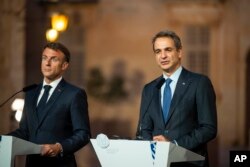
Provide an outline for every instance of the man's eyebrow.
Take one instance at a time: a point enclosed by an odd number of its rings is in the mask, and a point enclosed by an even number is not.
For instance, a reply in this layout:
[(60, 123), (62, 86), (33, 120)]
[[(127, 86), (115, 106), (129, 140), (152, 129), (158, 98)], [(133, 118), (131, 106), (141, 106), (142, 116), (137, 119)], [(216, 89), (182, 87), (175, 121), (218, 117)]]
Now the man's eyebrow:
[(56, 57), (58, 56), (55, 55), (49, 56), (45, 55), (41, 55), (43, 56), (51, 58)]
[(167, 48), (163, 48), (166, 49), (175, 49), (172, 47), (165, 47)]

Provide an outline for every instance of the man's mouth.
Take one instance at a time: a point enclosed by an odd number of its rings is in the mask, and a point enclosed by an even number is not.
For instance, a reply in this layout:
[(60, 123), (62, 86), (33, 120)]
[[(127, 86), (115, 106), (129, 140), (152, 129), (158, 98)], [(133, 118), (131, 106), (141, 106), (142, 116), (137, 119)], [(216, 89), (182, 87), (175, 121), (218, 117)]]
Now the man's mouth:
[(52, 70), (48, 69), (44, 69), (45, 72), (50, 72)]
[(162, 66), (163, 65), (165, 65), (169, 64), (169, 61), (161, 61)]

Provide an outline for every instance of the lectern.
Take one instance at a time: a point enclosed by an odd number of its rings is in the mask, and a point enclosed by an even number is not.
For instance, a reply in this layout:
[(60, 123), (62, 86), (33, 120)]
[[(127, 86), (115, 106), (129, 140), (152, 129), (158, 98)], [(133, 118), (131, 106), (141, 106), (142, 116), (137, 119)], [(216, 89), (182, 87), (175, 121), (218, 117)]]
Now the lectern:
[(4, 136), (0, 136), (0, 167), (14, 167), (14, 162), (16, 154), (17, 155), (39, 154), (40, 154), (41, 149), (41, 145), (38, 145), (12, 136), (6, 136), (2, 135)]
[(188, 150), (182, 147), (176, 145), (170, 142), (141, 141), (137, 140), (109, 140), (108, 144), (104, 147), (100, 145), (100, 142), (95, 139), (91, 139), (91, 142), (99, 160), (102, 167), (170, 167), (170, 163), (174, 162), (195, 161), (201, 161), (205, 159), (204, 157)]

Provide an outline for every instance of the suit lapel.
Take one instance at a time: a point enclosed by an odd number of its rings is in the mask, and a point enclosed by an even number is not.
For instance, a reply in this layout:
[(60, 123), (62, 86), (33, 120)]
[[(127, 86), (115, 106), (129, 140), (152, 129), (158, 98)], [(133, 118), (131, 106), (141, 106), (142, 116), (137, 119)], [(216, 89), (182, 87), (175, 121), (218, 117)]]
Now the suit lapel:
[(188, 75), (188, 71), (183, 68), (183, 69), (177, 83), (176, 87), (171, 103), (168, 119), (166, 123), (167, 126), (167, 124), (171, 118), (172, 114), (174, 113), (175, 109), (178, 105), (182, 99), (189, 86), (191, 82), (191, 79), (187, 77)]
[[(151, 105), (154, 107), (154, 111), (156, 111), (156, 113), (155, 113), (159, 119), (160, 117), (161, 119), (162, 120), (158, 120), (164, 125), (164, 120), (161, 104), (161, 87), (165, 81), (165, 80), (162, 75), (156, 82), (156, 87), (154, 84), (153, 88), (152, 103)], [(163, 82), (162, 80), (163, 78)]]
[(162, 123), (164, 123), (163, 115), (161, 105), (161, 100), (160, 100), (161, 98), (160, 89), (154, 88), (153, 96), (152, 101), (152, 105), (153, 105), (156, 112), (155, 114), (159, 115), (156, 117), (161, 118), (162, 118)]
[(40, 120), (39, 121), (39, 126), (40, 126), (46, 117), (49, 113), (50, 112), (52, 112), (51, 109), (53, 105), (56, 101), (63, 91), (65, 81), (62, 79), (58, 85), (55, 89), (48, 101), (42, 115)]
[(29, 99), (32, 99), (30, 100), (27, 100), (27, 103), (30, 101), (30, 103), (26, 105), (28, 105), (29, 110), (30, 109), (32, 110), (29, 113), (32, 118), (34, 118), (31, 120), (35, 120), (33, 122), (35, 127), (36, 126), (37, 126), (39, 121), (37, 115), (36, 107), (37, 103), (37, 100), (42, 87), (42, 84), (40, 84), (32, 93), (29, 97)]

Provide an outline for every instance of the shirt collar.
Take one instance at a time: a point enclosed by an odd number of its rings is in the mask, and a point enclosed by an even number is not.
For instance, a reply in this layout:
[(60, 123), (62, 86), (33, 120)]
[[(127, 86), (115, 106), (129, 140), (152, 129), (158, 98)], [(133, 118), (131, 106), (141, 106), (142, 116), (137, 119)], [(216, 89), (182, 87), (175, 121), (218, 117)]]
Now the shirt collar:
[(167, 77), (163, 72), (163, 78), (165, 79), (170, 78), (172, 81), (177, 82), (177, 80), (178, 80), (180, 75), (183, 68), (181, 65), (170, 77)]
[(49, 84), (46, 83), (44, 79), (43, 82), (43, 87), (45, 85), (49, 85), (53, 88), (55, 88), (59, 83), (62, 79), (62, 77), (59, 78), (55, 80)]

